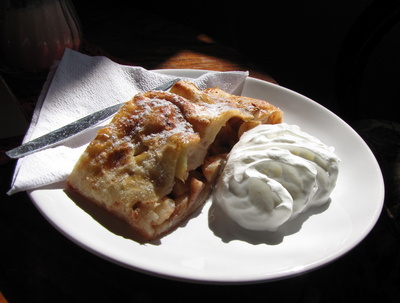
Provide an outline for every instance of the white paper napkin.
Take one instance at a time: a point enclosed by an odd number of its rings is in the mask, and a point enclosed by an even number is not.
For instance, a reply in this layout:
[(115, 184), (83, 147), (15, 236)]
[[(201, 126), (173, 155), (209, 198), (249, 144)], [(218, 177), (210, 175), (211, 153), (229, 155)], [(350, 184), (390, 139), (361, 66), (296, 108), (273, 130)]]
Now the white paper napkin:
[[(49, 78), (44, 87), (37, 104), (31, 124), (24, 139), (24, 142), (31, 140), (96, 111), (114, 104), (130, 100), (137, 92), (149, 90), (176, 77), (146, 70), (140, 67), (135, 67), (118, 64), (102, 56), (92, 57), (67, 49), (62, 59), (49, 74)], [(111, 120), (107, 120), (103, 123), (58, 145), (27, 156), (18, 160), (9, 194), (41, 187), (66, 180), (78, 159), (90, 141), (94, 138), (97, 131)], [(201, 89), (218, 86), (225, 91), (239, 93), (249, 73), (238, 71), (232, 72), (209, 72), (195, 79), (189, 79)]]

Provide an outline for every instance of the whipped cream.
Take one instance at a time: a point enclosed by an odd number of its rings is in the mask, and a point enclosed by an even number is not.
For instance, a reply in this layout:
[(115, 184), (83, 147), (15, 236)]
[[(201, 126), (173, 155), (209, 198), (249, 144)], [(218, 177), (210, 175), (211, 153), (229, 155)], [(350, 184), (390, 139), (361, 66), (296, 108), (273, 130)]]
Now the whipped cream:
[(334, 148), (324, 144), (318, 139), (302, 131), (298, 126), (282, 123), (273, 125), (260, 125), (244, 133), (237, 144), (232, 149), (215, 190), (215, 201), (229, 217), (246, 229), (275, 231), (285, 222), (294, 218), (300, 213), (313, 206), (319, 206), (329, 201), (330, 195), (336, 184), (340, 159), (334, 154)]

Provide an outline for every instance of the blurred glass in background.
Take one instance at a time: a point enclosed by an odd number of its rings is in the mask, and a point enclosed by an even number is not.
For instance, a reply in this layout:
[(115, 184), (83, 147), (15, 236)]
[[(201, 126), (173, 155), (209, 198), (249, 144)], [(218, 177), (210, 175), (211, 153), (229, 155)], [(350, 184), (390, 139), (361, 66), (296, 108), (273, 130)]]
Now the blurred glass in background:
[(81, 27), (74, 7), (70, 0), (0, 0), (0, 70), (5, 73), (23, 77), (39, 77), (47, 74), (48, 70), (53, 64), (55, 60), (60, 60), (66, 47), (77, 51), (81, 44), (82, 36)]

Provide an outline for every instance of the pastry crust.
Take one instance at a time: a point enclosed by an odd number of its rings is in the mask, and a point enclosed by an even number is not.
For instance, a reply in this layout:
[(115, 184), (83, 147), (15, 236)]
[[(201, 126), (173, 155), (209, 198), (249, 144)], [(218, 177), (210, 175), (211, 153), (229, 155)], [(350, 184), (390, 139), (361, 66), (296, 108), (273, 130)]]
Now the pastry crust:
[(151, 91), (137, 95), (123, 106), (108, 125), (99, 131), (96, 137), (88, 146), (76, 164), (67, 181), (68, 186), (81, 195), (125, 221), (147, 241), (156, 239), (171, 231), (202, 205), (209, 195), (219, 173), (220, 168), (227, 154), (240, 137), (241, 133), (262, 123), (281, 123), (283, 115), (282, 111), (265, 101), (231, 95), (217, 88), (201, 91), (192, 83), (185, 81), (178, 81), (169, 92)]

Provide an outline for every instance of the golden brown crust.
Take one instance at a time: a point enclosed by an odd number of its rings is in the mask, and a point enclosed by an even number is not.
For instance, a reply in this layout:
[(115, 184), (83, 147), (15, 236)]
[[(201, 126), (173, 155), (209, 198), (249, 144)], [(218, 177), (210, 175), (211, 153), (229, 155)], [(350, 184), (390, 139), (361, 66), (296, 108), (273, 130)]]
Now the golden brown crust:
[(138, 94), (124, 105), (108, 125), (99, 131), (96, 137), (89, 145), (78, 161), (67, 181), (70, 188), (122, 219), (149, 241), (159, 237), (172, 230), (202, 205), (209, 195), (226, 154), (238, 140), (242, 132), (261, 123), (280, 123), (282, 119), (282, 111), (264, 101), (230, 95), (216, 88), (202, 91), (189, 82), (180, 81), (168, 92), (152, 91), (142, 94)]

